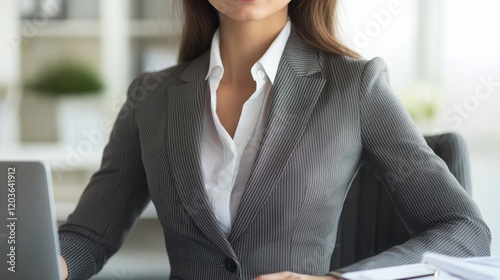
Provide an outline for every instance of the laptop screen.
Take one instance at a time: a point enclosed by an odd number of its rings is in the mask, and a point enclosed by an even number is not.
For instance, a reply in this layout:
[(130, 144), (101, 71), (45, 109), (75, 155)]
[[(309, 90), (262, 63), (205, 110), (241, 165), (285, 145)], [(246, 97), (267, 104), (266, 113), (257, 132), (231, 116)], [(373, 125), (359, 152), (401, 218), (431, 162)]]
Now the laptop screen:
[(58, 258), (59, 252), (59, 245), (51, 180), (50, 167), (40, 162), (0, 161), (0, 251), (2, 263), (0, 274), (0, 279), (22, 280), (37, 279), (60, 279)]

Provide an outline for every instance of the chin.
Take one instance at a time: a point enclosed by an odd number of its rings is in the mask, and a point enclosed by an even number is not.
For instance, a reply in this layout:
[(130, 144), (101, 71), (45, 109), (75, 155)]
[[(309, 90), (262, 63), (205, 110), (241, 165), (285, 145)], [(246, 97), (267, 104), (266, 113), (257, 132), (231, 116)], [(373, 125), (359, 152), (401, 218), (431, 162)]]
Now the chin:
[(266, 18), (266, 16), (259, 12), (254, 10), (246, 10), (244, 11), (236, 11), (232, 13), (228, 14), (226, 14), (226, 17), (228, 17), (232, 19), (232, 20), (244, 22), (242, 21), (252, 21), (261, 20), (265, 18)]
[[(234, 1), (233, 5), (215, 5), (215, 7), (219, 7), (218, 10), (221, 15), (234, 21), (242, 22), (249, 21), (257, 21), (274, 18), (287, 13), (287, 9), (286, 8), (289, 1), (285, 0), (257, 0), (248, 2), (244, 2), (241, 0), (231, 0)], [(213, 3), (218, 3), (217, 0), (209, 0)], [(219, 0), (220, 1), (228, 1), (226, 0)]]

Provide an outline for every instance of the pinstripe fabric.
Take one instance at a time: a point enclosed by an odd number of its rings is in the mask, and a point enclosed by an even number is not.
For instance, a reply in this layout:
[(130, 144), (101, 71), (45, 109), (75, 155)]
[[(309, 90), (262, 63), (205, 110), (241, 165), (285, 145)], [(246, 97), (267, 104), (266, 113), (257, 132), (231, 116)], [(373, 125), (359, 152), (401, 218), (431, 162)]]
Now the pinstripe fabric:
[(292, 31), (278, 69), (267, 126), (230, 235), (226, 238), (218, 226), (207, 200), (203, 185), (199, 154), (202, 128), (203, 105), (209, 59), (208, 52), (193, 61), (160, 72), (141, 75), (131, 85), (126, 102), (117, 120), (104, 154), (101, 168), (92, 178), (75, 211), (60, 228), (62, 255), (67, 259), (71, 279), (85, 279), (100, 270), (103, 264), (118, 248), (126, 234), (150, 198), (156, 207), (163, 229), (171, 266), (171, 279), (250, 279), (261, 274), (286, 270), (315, 275), (327, 274), (335, 242), (337, 225), (345, 195), (362, 161), (370, 161), (388, 189), (404, 220), (416, 237), (404, 244), (372, 258), (343, 269), (349, 270), (417, 262), (422, 252), (428, 250), (460, 256), (489, 255), (490, 234), (476, 206), (450, 173), (443, 162), (430, 150), (387, 84), (385, 65), (380, 59), (361, 61), (319, 52), (308, 46)]
[[(383, 185), (376, 177), (370, 164), (368, 163), (361, 167), (350, 187), (349, 191), (344, 203), (338, 229), (335, 250), (332, 257), (331, 270), (352, 264), (363, 259), (373, 256), (392, 247), (403, 243), (410, 239), (410, 234), (397, 212)], [(447, 165), (450, 171), (469, 195), (471, 188), (468, 154), (465, 141), (458, 133), (447, 133), (439, 135), (426, 136), (425, 140), (432, 149)]]
[(447, 165), (450, 171), (470, 196), (472, 189), (468, 152), (468, 151), (465, 139), (460, 134), (454, 133), (445, 133), (447, 134), (434, 135), (425, 137), (427, 143), (435, 152), (438, 155), (442, 158)]

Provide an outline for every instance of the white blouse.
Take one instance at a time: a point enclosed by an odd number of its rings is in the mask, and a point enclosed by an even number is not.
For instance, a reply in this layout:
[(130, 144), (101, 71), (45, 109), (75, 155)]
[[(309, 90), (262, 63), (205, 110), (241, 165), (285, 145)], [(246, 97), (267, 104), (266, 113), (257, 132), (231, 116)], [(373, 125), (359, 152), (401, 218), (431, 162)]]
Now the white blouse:
[(271, 101), (272, 88), (280, 59), (282, 55), (291, 30), (291, 24), (289, 20), (264, 55), (251, 67), (251, 74), (256, 83), (256, 90), (244, 104), (238, 124), (233, 139), (221, 124), (216, 112), (217, 96), (216, 92), (224, 72), (220, 54), (220, 40), (219, 29), (214, 34), (211, 47), (210, 62), (208, 73), (206, 78), (209, 86), (206, 94), (203, 136), (201, 144), (201, 159), (203, 176), (206, 192), (218, 223), (224, 233), (229, 235), (246, 183), (249, 179), (264, 131)]

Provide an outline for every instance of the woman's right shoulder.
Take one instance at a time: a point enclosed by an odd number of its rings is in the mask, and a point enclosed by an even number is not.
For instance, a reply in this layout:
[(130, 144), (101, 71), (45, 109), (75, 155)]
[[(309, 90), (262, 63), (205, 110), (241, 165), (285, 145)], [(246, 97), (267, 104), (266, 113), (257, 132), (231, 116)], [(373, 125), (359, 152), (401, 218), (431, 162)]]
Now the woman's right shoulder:
[(181, 84), (191, 80), (200, 75), (206, 75), (206, 71), (208, 71), (209, 57), (209, 51), (207, 51), (191, 61), (183, 62), (171, 67), (159, 71), (142, 73), (136, 76), (131, 84), (129, 89), (139, 89), (148, 93), (153, 93), (159, 89), (163, 89), (162, 92), (167, 88)]
[(161, 70), (148, 72), (143, 72), (137, 75), (133, 80), (130, 85), (130, 89), (141, 87), (145, 90), (150, 91), (154, 91), (155, 88), (161, 85), (162, 87), (169, 86), (173, 86), (181, 83), (180, 77), (186, 67), (187, 67), (188, 63), (181, 63)]

